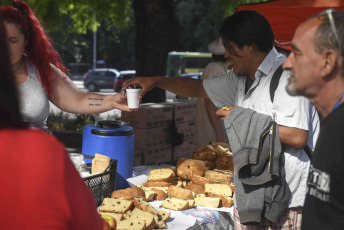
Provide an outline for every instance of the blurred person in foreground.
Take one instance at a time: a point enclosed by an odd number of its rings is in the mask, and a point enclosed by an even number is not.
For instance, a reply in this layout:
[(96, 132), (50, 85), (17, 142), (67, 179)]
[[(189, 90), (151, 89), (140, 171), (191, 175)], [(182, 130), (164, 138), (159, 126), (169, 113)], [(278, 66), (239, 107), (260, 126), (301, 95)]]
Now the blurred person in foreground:
[[(223, 122), (217, 117), (216, 112), (216, 107), (209, 98), (198, 98), (196, 111), (195, 128), (195, 148), (197, 149), (210, 143), (219, 142), (228, 143), (226, 136)], [(204, 80), (212, 77), (226, 74), (228, 70), (230, 63), (227, 58), (224, 57), (225, 53), (225, 49), (222, 43), (222, 39), (217, 39), (208, 44), (208, 50), (212, 55), (212, 62), (207, 65), (203, 71), (201, 79)]]
[[(270, 85), (275, 72), (280, 68), (286, 57), (278, 52), (273, 46), (274, 40), (273, 32), (267, 20), (260, 13), (253, 11), (239, 11), (224, 19), (223, 24), (220, 29), (220, 35), (226, 50), (225, 57), (228, 57), (233, 70), (224, 75), (203, 80), (160, 77), (140, 77), (126, 81), (123, 89), (134, 84), (141, 85), (142, 90), (139, 96), (143, 96), (147, 91), (157, 87), (167, 90), (182, 96), (210, 98), (218, 109), (216, 114), (224, 120), (226, 131), (233, 154), (235, 195), (234, 204), (234, 229), (296, 229), (300, 228), (302, 216), (302, 209), (306, 193), (308, 172), (310, 161), (305, 150), (306, 145), (310, 150), (314, 148), (318, 132), (318, 116), (314, 108), (308, 99), (304, 97), (292, 97), (285, 91), (290, 71), (283, 71), (272, 101), (270, 91)], [(271, 139), (271, 145), (266, 146), (268, 151), (263, 150), (259, 142), (260, 136), (270, 138), (262, 138), (264, 142)], [(262, 151), (266, 157), (261, 168), (257, 169), (252, 162), (261, 163), (259, 155)], [(257, 170), (264, 178), (258, 182), (253, 169)], [(239, 174), (239, 169), (247, 169), (248, 176)], [(266, 156), (270, 152), (274, 157)], [(246, 179), (253, 179), (248, 183)], [(276, 170), (273, 175), (271, 170)]]
[(27, 3), (20, 1), (14, 1), (10, 6), (0, 6), (0, 13), (2, 13), (8, 38), (7, 39), (10, 51), (10, 63), (19, 95), (19, 99), (20, 111), (24, 120), (31, 126), (47, 130), (46, 121), (50, 110), (49, 100), (63, 111), (71, 113), (90, 114), (95, 114), (115, 109), (130, 111), (127, 106), (126, 94), (113, 94), (105, 95), (93, 93), (85, 93), (77, 88), (67, 75), (68, 71), (62, 62), (61, 58), (50, 42), (50, 39), (45, 32), (38, 19), (32, 11)]
[(97, 211), (96, 203), (90, 189), (82, 179), (70, 159), (63, 145), (51, 135), (39, 129), (30, 128), (28, 124), (22, 120), (19, 110), (19, 100), (9, 59), (9, 54), (6, 39), (6, 31), (0, 14), (0, 99), (0, 167), (2, 171), (0, 178), (1, 183), (0, 198), (1, 213), (0, 217), (1, 229), (13, 230), (22, 229), (87, 229), (91, 230), (98, 229), (108, 229), (108, 224), (102, 221)]
[(308, 179), (308, 185), (306, 198), (303, 212), (302, 229), (344, 229), (344, 133), (344, 24), (344, 12), (335, 12), (330, 9), (312, 17), (304, 22), (296, 30), (292, 42), (292, 51), (283, 67), (291, 71), (289, 82), (286, 89), (292, 95), (302, 95), (308, 98), (318, 111), (321, 118), (320, 127), (320, 132), (311, 161)]

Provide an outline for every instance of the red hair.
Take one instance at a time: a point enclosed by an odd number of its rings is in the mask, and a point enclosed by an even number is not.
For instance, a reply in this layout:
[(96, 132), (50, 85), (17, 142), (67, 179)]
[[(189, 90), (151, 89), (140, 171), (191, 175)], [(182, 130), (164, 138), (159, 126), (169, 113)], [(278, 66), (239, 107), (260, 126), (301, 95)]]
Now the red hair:
[(63, 73), (68, 74), (68, 70), (62, 62), (62, 58), (58, 53), (53, 47), (50, 41), (50, 39), (45, 32), (35, 14), (30, 8), (28, 4), (22, 1), (15, 1), (9, 6), (1, 6), (0, 11), (2, 14), (4, 21), (8, 23), (12, 23), (17, 25), (24, 35), (28, 43), (25, 48), (24, 52), (27, 56), (29, 60), (36, 68), (39, 74), (41, 83), (45, 89), (48, 93), (52, 92), (52, 85), (51, 81), (52, 77), (52, 69), (50, 64), (54, 65), (62, 71)]

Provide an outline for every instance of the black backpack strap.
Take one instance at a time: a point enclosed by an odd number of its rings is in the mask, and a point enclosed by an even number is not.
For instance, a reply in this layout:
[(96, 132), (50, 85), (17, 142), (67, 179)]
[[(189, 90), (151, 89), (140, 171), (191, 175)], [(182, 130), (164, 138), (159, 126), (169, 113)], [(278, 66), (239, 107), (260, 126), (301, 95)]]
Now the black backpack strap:
[[(274, 73), (270, 83), (270, 94), (271, 102), (275, 101), (274, 100), (274, 98), (275, 92), (279, 84), (279, 81), (281, 77), (283, 71), (282, 66), (282, 64), (281, 64)], [(306, 148), (305, 146), (304, 150), (309, 158), (311, 160), (312, 152), (308, 146), (306, 144)]]
[(304, 148), (304, 150), (309, 158), (310, 159), (311, 159), (312, 153), (312, 151), (308, 146), (307, 144)]
[(270, 83), (270, 94), (271, 102), (275, 101), (274, 100), (274, 98), (275, 92), (279, 84), (279, 81), (283, 71), (282, 66), (282, 64), (281, 64), (274, 73)]

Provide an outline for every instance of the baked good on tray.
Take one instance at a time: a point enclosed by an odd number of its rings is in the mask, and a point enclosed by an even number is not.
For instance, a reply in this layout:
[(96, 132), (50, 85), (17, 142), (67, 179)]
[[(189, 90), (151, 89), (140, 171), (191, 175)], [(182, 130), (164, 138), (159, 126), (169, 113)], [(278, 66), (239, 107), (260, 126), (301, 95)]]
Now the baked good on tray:
[(145, 193), (142, 188), (140, 188), (136, 186), (132, 187), (130, 187), (126, 189), (117, 190), (113, 192), (112, 191), (111, 198), (126, 199), (131, 199), (135, 197), (140, 198), (145, 198)]
[(186, 189), (176, 186), (170, 186), (168, 189), (167, 194), (168, 196), (173, 197), (174, 197), (186, 200), (193, 199), (194, 197), (191, 190)]
[(176, 170), (177, 176), (190, 181), (193, 175), (204, 176), (205, 172), (207, 169), (204, 162), (200, 160), (192, 159), (187, 159), (181, 158), (183, 159), (179, 159), (177, 163)]
[(172, 183), (175, 179), (175, 175), (176, 177), (174, 170), (170, 168), (163, 168), (161, 169), (154, 169), (150, 171), (150, 174), (147, 181), (150, 182), (170, 182)]
[(104, 212), (123, 213), (127, 212), (128, 211), (133, 207), (134, 203), (132, 200), (117, 199), (109, 198), (104, 198), (104, 199), (100, 207), (99, 206), (99, 211)]
[(162, 207), (172, 210), (177, 211), (185, 210), (189, 208), (189, 202), (186, 200), (180, 200), (168, 198), (167, 197), (163, 203), (162, 202)]

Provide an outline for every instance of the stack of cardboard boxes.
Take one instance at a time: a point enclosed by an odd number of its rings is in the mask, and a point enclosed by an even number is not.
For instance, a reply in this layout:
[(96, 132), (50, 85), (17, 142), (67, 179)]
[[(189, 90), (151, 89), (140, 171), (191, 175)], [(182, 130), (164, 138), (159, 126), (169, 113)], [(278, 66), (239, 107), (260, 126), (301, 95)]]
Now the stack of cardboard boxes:
[[(126, 122), (135, 129), (135, 143), (134, 166), (143, 165), (150, 165), (173, 161), (183, 157), (185, 158), (191, 156), (194, 146), (195, 115), (196, 111), (196, 104), (197, 100), (187, 100), (189, 101), (162, 103), (147, 103), (142, 105), (138, 111), (134, 112), (122, 112), (121, 119), (122, 121)], [(182, 143), (177, 143), (177, 146), (172, 139), (175, 133), (174, 131), (176, 131), (184, 136)]]
[(135, 131), (135, 143), (134, 166), (143, 165), (148, 165), (171, 161), (172, 148), (170, 142), (170, 133), (172, 121), (172, 106), (170, 105), (150, 103), (147, 103), (142, 105), (138, 111), (132, 112), (122, 112), (121, 119), (123, 121), (128, 122), (128, 125), (133, 127)]
[(197, 98), (192, 100), (182, 101), (176, 102), (166, 103), (172, 106), (172, 115), (174, 123), (178, 133), (182, 133), (184, 136), (184, 140), (182, 144), (178, 145), (173, 145), (172, 152), (172, 161), (175, 161), (181, 158), (191, 158), (192, 154), (194, 150), (195, 126), (196, 109), (197, 103)]

